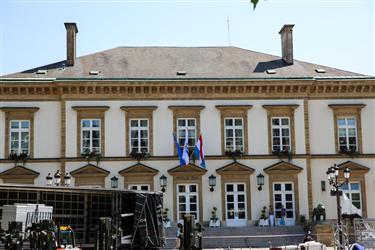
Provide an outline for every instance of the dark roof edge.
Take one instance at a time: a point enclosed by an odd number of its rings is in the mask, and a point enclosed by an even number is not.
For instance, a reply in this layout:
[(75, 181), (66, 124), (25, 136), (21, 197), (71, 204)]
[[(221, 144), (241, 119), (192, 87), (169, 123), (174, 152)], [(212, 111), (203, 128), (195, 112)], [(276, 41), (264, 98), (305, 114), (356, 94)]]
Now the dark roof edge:
[(343, 80), (375, 80), (375, 77), (371, 76), (352, 76), (344, 77), (337, 76), (339, 77), (251, 77), (235, 78), (237, 77), (229, 78), (0, 78), (0, 82), (39, 82), (70, 81), (199, 81), (229, 81), (227, 80), (236, 81), (261, 81), (284, 80), (313, 80), (320, 81)]

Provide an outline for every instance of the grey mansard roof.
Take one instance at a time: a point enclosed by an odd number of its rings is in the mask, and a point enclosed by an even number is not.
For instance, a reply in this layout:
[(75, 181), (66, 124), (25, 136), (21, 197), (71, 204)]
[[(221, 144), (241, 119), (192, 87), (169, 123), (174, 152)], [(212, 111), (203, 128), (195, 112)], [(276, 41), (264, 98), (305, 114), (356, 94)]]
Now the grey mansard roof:
[[(20, 72), (3, 76), (0, 78), (117, 78), (162, 79), (202, 79), (206, 78), (210, 79), (241, 78), (282, 78), (305, 77), (364, 77), (364, 75), (296, 60), (292, 65), (285, 64), (281, 57), (235, 47), (119, 47), (76, 58), (74, 66), (66, 67), (66, 60)], [(47, 70), (47, 74), (37, 74), (37, 70)], [(99, 75), (90, 75), (89, 71), (99, 71)], [(324, 69), (326, 73), (317, 73), (315, 69)], [(268, 74), (265, 70), (274, 70), (276, 74)], [(178, 75), (177, 71), (185, 71), (187, 75)]]

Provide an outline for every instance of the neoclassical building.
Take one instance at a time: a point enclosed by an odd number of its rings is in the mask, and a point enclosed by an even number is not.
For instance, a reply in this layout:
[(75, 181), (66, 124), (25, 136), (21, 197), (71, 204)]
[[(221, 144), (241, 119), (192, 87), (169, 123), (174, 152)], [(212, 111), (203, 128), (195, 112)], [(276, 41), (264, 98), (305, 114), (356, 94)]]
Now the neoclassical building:
[[(176, 222), (186, 213), (194, 214), (199, 221), (209, 221), (213, 207), (217, 207), (219, 219), (227, 226), (241, 226), (258, 220), (263, 206), (273, 206), (278, 217), (282, 206), (286, 208), (287, 224), (295, 224), (303, 214), (308, 218), (319, 203), (325, 205), (328, 219), (336, 219), (336, 200), (331, 195), (326, 173), (328, 167), (338, 163), (342, 180), (342, 170), (347, 167), (351, 170), (350, 183), (344, 186), (344, 191), (365, 217), (375, 218), (375, 78), (329, 67), (298, 61), (293, 58), (292, 25), (286, 25), (280, 30), (282, 49), (281, 57), (261, 53), (235, 47), (119, 47), (76, 58), (76, 35), (78, 31), (76, 23), (65, 23), (67, 34), (67, 56), (66, 60), (4, 76), (0, 80), (0, 183), (46, 185), (46, 177), (49, 173), (53, 175), (59, 170), (72, 176), (71, 186), (111, 187), (111, 178), (118, 177), (120, 188), (159, 191), (164, 188), (164, 207), (169, 208), (169, 217)], [(173, 133), (183, 145), (186, 129), (188, 133), (189, 150), (193, 149), (198, 137), (202, 134), (206, 168), (200, 167), (198, 161), (191, 160), (189, 165), (180, 166), (173, 138)], [(12, 154), (24, 153), (29, 157), (23, 162), (8, 158)], [(81, 155), (88, 152), (99, 154), (89, 159)], [(257, 185), (259, 175), (264, 175), (264, 185)], [(166, 186), (161, 187), (159, 179), (166, 177)], [(209, 176), (217, 183), (209, 186)]]

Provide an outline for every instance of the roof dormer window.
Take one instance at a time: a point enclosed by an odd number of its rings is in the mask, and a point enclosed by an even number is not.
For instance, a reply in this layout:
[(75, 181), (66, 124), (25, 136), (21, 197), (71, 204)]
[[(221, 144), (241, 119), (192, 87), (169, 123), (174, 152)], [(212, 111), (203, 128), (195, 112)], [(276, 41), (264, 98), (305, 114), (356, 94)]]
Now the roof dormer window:
[(43, 75), (47, 74), (47, 70), (38, 70), (36, 73), (36, 74)]
[(276, 70), (269, 69), (265, 71), (267, 72), (265, 73), (270, 74), (276, 74)]
[(318, 68), (314, 70), (318, 73), (326, 73), (326, 70), (321, 68)]

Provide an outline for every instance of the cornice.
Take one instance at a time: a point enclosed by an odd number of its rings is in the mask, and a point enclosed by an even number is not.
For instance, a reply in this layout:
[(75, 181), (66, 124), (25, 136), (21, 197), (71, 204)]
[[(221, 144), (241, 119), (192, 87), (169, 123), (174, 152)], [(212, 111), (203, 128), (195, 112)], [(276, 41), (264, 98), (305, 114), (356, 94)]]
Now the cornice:
[(202, 105), (171, 105), (167, 107), (172, 110), (197, 110), (199, 111), (204, 109), (206, 107)]
[(70, 100), (109, 100), (113, 99), (130, 100), (155, 100), (176, 99), (180, 100), (205, 99), (270, 99), (305, 98), (303, 99), (332, 98), (336, 99), (345, 98), (375, 98), (375, 80), (371, 79), (359, 79), (347, 80), (343, 79), (318, 81), (312, 80), (290, 79), (289, 81), (281, 80), (237, 80), (219, 81), (220, 80), (205, 81), (200, 80), (192, 81), (104, 81), (106, 82), (94, 80), (90, 81), (58, 81), (50, 83), (31, 82), (27, 83), (9, 81), (0, 83), (0, 94), (3, 100), (59, 100), (63, 99)]
[(152, 111), (157, 109), (159, 107), (157, 106), (121, 106), (120, 109), (124, 111), (132, 111), (143, 110)]
[(78, 111), (106, 111), (111, 108), (108, 106), (73, 106), (72, 109)]
[(0, 107), (0, 110), (6, 112), (33, 112), (31, 113), (38, 111), (39, 109), (39, 107)]
[(365, 107), (367, 105), (365, 104), (329, 104), (328, 106), (333, 109), (361, 109)]
[[(359, 154), (354, 156), (346, 154), (297, 154), (293, 155), (292, 159), (305, 159), (309, 158), (314, 159), (349, 159), (347, 160), (356, 159), (375, 159), (375, 153), (369, 153), (367, 154)], [(67, 162), (86, 162), (86, 159), (82, 157), (65, 157), (61, 158), (31, 158), (27, 160), (27, 163), (58, 163), (62, 161)], [(254, 155), (244, 155), (238, 160), (249, 160), (280, 159), (287, 160), (287, 156), (283, 157), (272, 155), (265, 154), (263, 155)], [(100, 162), (135, 162), (134, 158), (129, 156), (112, 156), (108, 157), (102, 157)], [(144, 161), (173, 161), (178, 162), (177, 156), (151, 156)], [(207, 160), (231, 160), (233, 159), (225, 155), (206, 155), (205, 158)], [(0, 163), (5, 163), (14, 164), (14, 161), (6, 158), (0, 159)]]
[(277, 109), (288, 109), (293, 110), (299, 107), (299, 105), (297, 104), (271, 104), (269, 105), (263, 105), (263, 109), (264, 108), (268, 110)]

